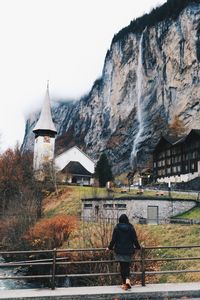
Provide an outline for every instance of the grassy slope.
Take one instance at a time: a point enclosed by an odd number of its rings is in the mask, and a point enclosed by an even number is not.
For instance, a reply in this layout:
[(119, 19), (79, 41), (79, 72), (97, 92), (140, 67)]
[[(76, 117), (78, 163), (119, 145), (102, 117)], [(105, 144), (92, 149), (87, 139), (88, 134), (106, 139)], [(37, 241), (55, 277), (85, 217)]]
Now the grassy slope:
[[(80, 215), (81, 209), (81, 198), (99, 197), (103, 197), (108, 196), (108, 192), (103, 188), (90, 187), (68, 186), (63, 186), (58, 189), (60, 191), (57, 196), (54, 192), (44, 200), (43, 205), (43, 212), (45, 217), (50, 217), (54, 215), (59, 213), (63, 213), (69, 215)], [(109, 194), (113, 197), (121, 197), (132, 196), (137, 195), (138, 190), (132, 188), (131, 191), (119, 189), (114, 189), (113, 193)], [(185, 198), (196, 199), (196, 195), (189, 195), (186, 193), (175, 193), (171, 193), (173, 198)], [(200, 218), (200, 209), (199, 208), (192, 210), (192, 218)], [(145, 190), (143, 196), (156, 196), (158, 191), (151, 191)], [(168, 198), (168, 193), (164, 192), (163, 196), (158, 196), (162, 199)], [(123, 193), (120, 192), (123, 191)]]
[(95, 188), (91, 187), (67, 186), (63, 186), (58, 189), (58, 194), (57, 196), (54, 192), (43, 201), (43, 213), (44, 217), (49, 217), (53, 216), (57, 214), (61, 214), (74, 215), (79, 216), (81, 212), (81, 199), (83, 198), (100, 196), (103, 197), (107, 195), (107, 193), (105, 189)]
[(184, 213), (177, 216), (177, 217), (181, 218), (192, 219), (200, 219), (200, 207), (196, 207), (192, 209), (187, 212)]
[[(148, 236), (152, 236), (157, 237), (158, 245), (163, 246), (179, 246), (200, 245), (200, 229), (199, 225), (178, 225), (168, 224), (166, 225), (150, 226), (146, 226), (146, 230), (148, 231)], [(176, 257), (200, 257), (200, 248), (196, 249), (187, 249), (179, 250), (175, 249), (159, 250), (155, 252), (156, 256), (164, 258), (169, 257), (171, 258)], [(160, 265), (160, 270), (164, 271), (167, 270), (179, 269), (180, 270), (188, 269), (193, 270), (200, 270), (200, 260), (188, 261), (178, 261), (166, 262)], [(194, 281), (200, 281), (200, 273), (188, 273), (184, 274), (170, 274), (158, 276), (153, 280), (163, 282), (180, 282), (187, 281), (185, 282)], [(149, 246), (148, 241), (146, 241), (144, 245)]]

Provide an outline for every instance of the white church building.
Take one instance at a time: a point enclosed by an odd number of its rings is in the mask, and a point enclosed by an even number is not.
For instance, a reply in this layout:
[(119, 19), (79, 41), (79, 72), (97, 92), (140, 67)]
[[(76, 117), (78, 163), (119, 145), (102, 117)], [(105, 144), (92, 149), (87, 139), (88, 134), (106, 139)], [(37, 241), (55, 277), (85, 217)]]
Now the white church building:
[(52, 118), (50, 102), (49, 89), (47, 84), (47, 89), (40, 116), (33, 130), (35, 135), (34, 152), (33, 166), (35, 171), (39, 178), (44, 171), (44, 166), (50, 164), (50, 163), (54, 165), (58, 176), (57, 177), (60, 181), (65, 182), (84, 185), (89, 185), (93, 184), (93, 179), (95, 164), (93, 160), (81, 150), (76, 146), (69, 149), (56, 157), (54, 156), (55, 150), (55, 141), (57, 132), (54, 124)]

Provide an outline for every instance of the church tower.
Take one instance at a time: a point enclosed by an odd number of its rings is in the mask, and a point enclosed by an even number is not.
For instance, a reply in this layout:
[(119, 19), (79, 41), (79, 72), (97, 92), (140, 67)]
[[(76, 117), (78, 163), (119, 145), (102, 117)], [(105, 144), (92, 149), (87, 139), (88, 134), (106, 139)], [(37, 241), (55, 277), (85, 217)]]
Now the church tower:
[(40, 177), (40, 171), (42, 172), (44, 168), (45, 165), (47, 165), (53, 161), (54, 157), (55, 141), (55, 137), (57, 132), (54, 124), (52, 119), (50, 103), (49, 90), (49, 86), (47, 83), (47, 89), (40, 116), (33, 130), (33, 131), (35, 135), (34, 152), (34, 156), (33, 167), (36, 172)]

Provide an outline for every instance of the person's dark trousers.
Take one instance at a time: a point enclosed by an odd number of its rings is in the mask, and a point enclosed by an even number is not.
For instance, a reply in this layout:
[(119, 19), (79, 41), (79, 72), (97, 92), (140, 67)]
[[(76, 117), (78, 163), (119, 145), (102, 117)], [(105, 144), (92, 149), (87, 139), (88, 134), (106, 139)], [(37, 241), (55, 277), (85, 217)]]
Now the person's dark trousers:
[(126, 283), (126, 279), (130, 277), (130, 263), (128, 262), (120, 262), (120, 271), (123, 283), (124, 284)]

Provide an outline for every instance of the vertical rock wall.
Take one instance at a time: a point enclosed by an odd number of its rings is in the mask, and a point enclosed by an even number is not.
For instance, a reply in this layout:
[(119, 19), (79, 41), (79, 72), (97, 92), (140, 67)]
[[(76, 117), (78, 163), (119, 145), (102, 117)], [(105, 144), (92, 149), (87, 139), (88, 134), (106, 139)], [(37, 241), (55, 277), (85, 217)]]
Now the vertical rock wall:
[[(76, 144), (89, 154), (92, 158), (97, 159), (102, 151), (106, 150), (113, 166), (114, 174), (129, 170), (132, 165), (131, 157), (135, 155), (133, 148), (141, 122), (138, 113), (139, 109), (142, 117), (142, 129), (137, 146), (137, 163), (143, 167), (151, 161), (151, 153), (161, 134), (166, 132), (170, 124), (177, 115), (183, 123), (186, 132), (193, 128), (200, 128), (200, 117), (199, 113), (200, 105), (200, 70), (199, 66), (200, 60), (200, 4), (193, 4), (184, 9), (176, 20), (165, 20), (152, 27), (147, 27), (143, 32), (141, 51), (142, 88), (141, 92), (140, 109), (138, 105), (138, 91), (137, 87), (138, 81), (139, 44), (142, 32), (138, 33), (130, 33), (122, 39), (112, 43), (111, 47), (106, 56), (102, 76), (94, 85), (89, 94), (81, 99), (70, 107), (57, 106), (52, 113), (59, 123), (59, 135), (57, 139), (59, 151), (63, 151), (71, 145)], [(31, 133), (30, 120), (27, 126), (23, 149), (28, 148)]]

